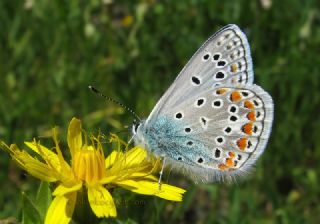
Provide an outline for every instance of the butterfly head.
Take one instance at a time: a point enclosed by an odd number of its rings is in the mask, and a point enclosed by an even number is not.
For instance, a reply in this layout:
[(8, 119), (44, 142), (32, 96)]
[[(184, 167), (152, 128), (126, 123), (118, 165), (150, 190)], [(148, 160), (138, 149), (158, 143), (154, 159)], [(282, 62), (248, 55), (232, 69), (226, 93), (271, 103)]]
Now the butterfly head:
[(132, 134), (135, 135), (137, 134), (138, 129), (142, 122), (141, 121), (137, 121), (135, 118), (132, 125)]
[(140, 121), (134, 120), (133, 123), (132, 128), (132, 132), (135, 145), (138, 145), (145, 148), (146, 146), (144, 138), (144, 134), (145, 124), (145, 120), (138, 120)]

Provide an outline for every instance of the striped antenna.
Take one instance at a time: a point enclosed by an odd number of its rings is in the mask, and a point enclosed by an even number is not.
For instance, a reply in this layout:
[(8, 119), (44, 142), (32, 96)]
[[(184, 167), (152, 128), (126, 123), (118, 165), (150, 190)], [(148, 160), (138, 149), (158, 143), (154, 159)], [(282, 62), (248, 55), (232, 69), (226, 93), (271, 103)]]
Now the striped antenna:
[(92, 86), (88, 86), (89, 89), (98, 95), (104, 98), (108, 101), (112, 102), (122, 107), (126, 110), (130, 112), (137, 120), (141, 121), (140, 117), (130, 108), (118, 101), (110, 97), (105, 95), (99, 91), (99, 90)]

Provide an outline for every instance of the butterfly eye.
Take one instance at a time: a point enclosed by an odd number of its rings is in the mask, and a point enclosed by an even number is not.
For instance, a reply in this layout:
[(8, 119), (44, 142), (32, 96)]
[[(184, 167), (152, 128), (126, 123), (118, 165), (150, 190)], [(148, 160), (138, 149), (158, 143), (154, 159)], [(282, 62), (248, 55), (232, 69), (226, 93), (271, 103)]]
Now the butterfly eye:
[(133, 133), (136, 134), (138, 129), (140, 125), (140, 123), (135, 123), (134, 121), (133, 128)]

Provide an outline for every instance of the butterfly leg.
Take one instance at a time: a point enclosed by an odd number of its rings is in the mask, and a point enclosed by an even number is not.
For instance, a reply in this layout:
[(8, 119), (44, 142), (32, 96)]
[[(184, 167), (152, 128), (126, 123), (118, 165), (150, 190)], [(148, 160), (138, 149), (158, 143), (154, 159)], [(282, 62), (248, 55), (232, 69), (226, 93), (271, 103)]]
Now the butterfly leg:
[(162, 177), (165, 164), (165, 158), (163, 158), (163, 161), (161, 171), (159, 173), (159, 178), (158, 182), (159, 190), (161, 190), (161, 181)]
[(132, 136), (129, 140), (127, 144), (128, 145), (130, 145), (132, 142), (134, 138), (134, 136)]

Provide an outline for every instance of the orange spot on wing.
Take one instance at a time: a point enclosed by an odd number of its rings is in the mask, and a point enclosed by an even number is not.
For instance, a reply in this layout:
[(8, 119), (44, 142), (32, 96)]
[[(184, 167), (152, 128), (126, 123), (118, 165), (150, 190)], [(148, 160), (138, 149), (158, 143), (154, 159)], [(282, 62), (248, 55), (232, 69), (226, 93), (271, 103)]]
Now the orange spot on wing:
[(227, 169), (228, 167), (224, 164), (220, 164), (219, 163), (218, 168), (223, 171)]
[(237, 71), (238, 67), (236, 64), (232, 64), (231, 67), (231, 72), (233, 72), (233, 73)]
[(255, 121), (256, 119), (255, 112), (252, 111), (247, 114), (247, 118), (252, 121)]
[(247, 134), (250, 135), (252, 135), (253, 123), (251, 122), (246, 124), (242, 127), (242, 131)]
[(231, 158), (227, 158), (226, 161), (226, 166), (229, 167), (233, 167), (234, 165), (234, 163), (232, 159)]
[(216, 93), (216, 94), (220, 95), (225, 93), (226, 91), (227, 93), (227, 90), (223, 88), (221, 88), (217, 90)]
[(235, 153), (230, 151), (228, 154), (231, 158), (234, 158), (235, 157)]
[(248, 108), (249, 109), (254, 109), (254, 105), (251, 101), (247, 100), (244, 102), (244, 107)]
[(238, 146), (240, 150), (245, 150), (247, 146), (247, 138), (241, 138), (237, 140), (237, 146)]
[(239, 92), (240, 91), (233, 91), (230, 96), (230, 98), (232, 102), (236, 102), (240, 100), (241, 100), (241, 96)]

